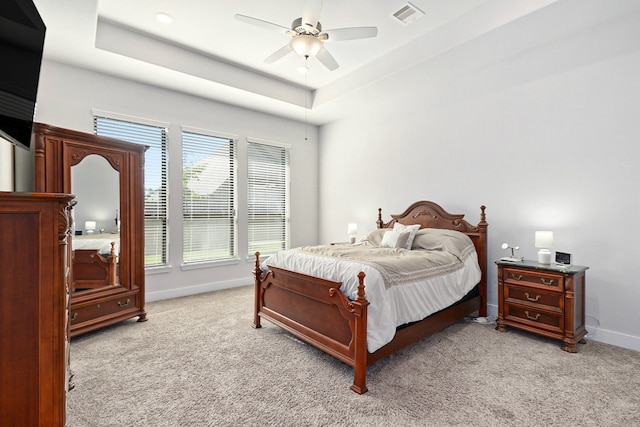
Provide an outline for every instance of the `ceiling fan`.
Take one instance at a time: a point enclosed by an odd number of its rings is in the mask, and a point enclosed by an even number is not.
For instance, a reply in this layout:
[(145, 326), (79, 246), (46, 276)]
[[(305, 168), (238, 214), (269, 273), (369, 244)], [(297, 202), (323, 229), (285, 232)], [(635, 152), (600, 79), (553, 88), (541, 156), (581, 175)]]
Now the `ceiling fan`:
[(324, 41), (339, 41), (369, 38), (377, 36), (377, 28), (372, 26), (366, 27), (353, 27), (323, 30), (321, 24), (318, 20), (322, 6), (322, 0), (307, 0), (302, 17), (295, 19), (290, 28), (277, 24), (241, 14), (236, 14), (235, 18), (240, 21), (282, 33), (291, 37), (290, 42), (272, 54), (263, 61), (267, 63), (272, 63), (284, 57), (292, 51), (306, 58), (315, 56), (326, 68), (333, 71), (339, 67), (337, 62), (324, 46)]

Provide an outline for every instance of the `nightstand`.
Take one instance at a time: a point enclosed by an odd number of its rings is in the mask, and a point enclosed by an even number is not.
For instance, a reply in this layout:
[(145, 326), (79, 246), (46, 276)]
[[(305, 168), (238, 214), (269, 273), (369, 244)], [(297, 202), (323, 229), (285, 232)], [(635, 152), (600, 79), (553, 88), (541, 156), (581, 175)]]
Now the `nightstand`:
[(563, 350), (572, 353), (576, 353), (576, 343), (587, 343), (584, 339), (587, 333), (585, 326), (585, 272), (589, 267), (579, 266), (560, 267), (554, 264), (544, 265), (535, 261), (525, 260), (521, 262), (496, 261), (498, 269), (498, 316), (496, 330), (506, 332), (508, 326), (560, 340), (564, 343)]

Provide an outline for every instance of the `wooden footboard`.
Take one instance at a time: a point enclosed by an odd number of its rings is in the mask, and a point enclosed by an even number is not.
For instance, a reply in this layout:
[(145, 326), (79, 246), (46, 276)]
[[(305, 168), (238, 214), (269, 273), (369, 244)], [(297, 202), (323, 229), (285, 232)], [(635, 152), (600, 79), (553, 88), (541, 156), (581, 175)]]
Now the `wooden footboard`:
[(107, 286), (115, 286), (117, 283), (117, 257), (114, 251), (114, 247), (112, 242), (111, 253), (106, 257), (99, 254), (98, 250), (94, 249), (77, 249), (73, 251), (72, 268), (72, 292), (79, 289), (92, 289), (101, 288)]
[(264, 274), (260, 267), (260, 253), (257, 251), (254, 271), (255, 281), (255, 304), (254, 327), (261, 328), (261, 316), (285, 329), (297, 337), (344, 362), (354, 368), (354, 382), (351, 389), (360, 394), (367, 392), (366, 381), (367, 353), (366, 347), (367, 309), (369, 303), (365, 298), (364, 273), (359, 273), (358, 298), (352, 302), (340, 291), (341, 283), (269, 266), (269, 270)]

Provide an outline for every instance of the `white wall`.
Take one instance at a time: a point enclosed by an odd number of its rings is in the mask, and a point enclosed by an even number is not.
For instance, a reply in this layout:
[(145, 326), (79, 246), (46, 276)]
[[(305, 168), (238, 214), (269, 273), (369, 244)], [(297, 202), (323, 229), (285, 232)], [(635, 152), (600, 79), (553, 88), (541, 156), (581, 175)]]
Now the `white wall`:
[(497, 277), (493, 261), (506, 254), (500, 247), (502, 241), (520, 246), (525, 258), (535, 259), (534, 230), (554, 230), (556, 244), (554, 249), (573, 253), (575, 264), (590, 266), (587, 272), (586, 314), (590, 338), (640, 350), (640, 286), (635, 272), (640, 255), (636, 218), (640, 208), (640, 167), (640, 20), (639, 1), (562, 1), (447, 53), (364, 88), (360, 94), (367, 98), (350, 116), (320, 128), (320, 240), (326, 242), (345, 237), (347, 222), (358, 222), (361, 237), (375, 227), (377, 208), (382, 207), (385, 221), (418, 199), (434, 200), (453, 213), (465, 213), (472, 224), (479, 220), (479, 205), (486, 204), (489, 227), (489, 302), (492, 313), (497, 313)]
[[(164, 122), (169, 125), (169, 188), (170, 216), (169, 230), (171, 267), (169, 271), (156, 274), (146, 273), (146, 300), (161, 299), (252, 283), (253, 258), (247, 259), (246, 212), (241, 206), (246, 206), (246, 138), (251, 137), (291, 144), (291, 209), (291, 233), (293, 245), (315, 244), (318, 240), (317, 230), (318, 218), (318, 162), (317, 127), (308, 126), (308, 141), (305, 141), (305, 124), (206, 100), (44, 60), (39, 86), (36, 121), (86, 132), (93, 133), (92, 109), (95, 109)], [(238, 157), (239, 253), (241, 263), (186, 271), (181, 270), (181, 196), (182, 176), (180, 130), (182, 125), (237, 135), (239, 142)]]
[(0, 191), (13, 191), (13, 147), (10, 142), (0, 137)]

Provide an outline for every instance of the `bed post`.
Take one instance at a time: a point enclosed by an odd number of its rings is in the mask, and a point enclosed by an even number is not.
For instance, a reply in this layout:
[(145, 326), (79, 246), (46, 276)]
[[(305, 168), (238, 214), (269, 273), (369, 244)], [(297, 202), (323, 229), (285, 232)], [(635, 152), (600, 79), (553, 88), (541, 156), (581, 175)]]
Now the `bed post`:
[(117, 256), (115, 250), (115, 242), (110, 242), (111, 248), (109, 256), (107, 257), (108, 265), (107, 272), (108, 278), (107, 276), (107, 281), (109, 285), (114, 286), (117, 284)]
[(260, 310), (263, 291), (261, 285), (261, 281), (260, 256), (260, 252), (255, 252), (255, 258), (256, 256), (254, 271), (255, 286), (254, 293), (254, 318), (253, 327), (257, 329), (257, 328), (261, 328), (261, 319), (259, 315)]
[(477, 226), (480, 232), (480, 253), (478, 253), (478, 257), (482, 274), (481, 282), (479, 287), (480, 295), (480, 301), (481, 305), (479, 311), (479, 317), (486, 317), (487, 313), (487, 278), (488, 280), (487, 271), (487, 230), (488, 224), (486, 221), (486, 216), (485, 212), (486, 206), (482, 205), (480, 207), (481, 211), (480, 220)]
[(355, 393), (362, 394), (367, 392), (366, 381), (367, 357), (367, 308), (369, 304), (365, 297), (365, 287), (364, 283), (365, 273), (361, 271), (358, 275), (359, 282), (357, 299), (353, 303), (355, 317), (354, 338), (354, 382), (351, 388)]

